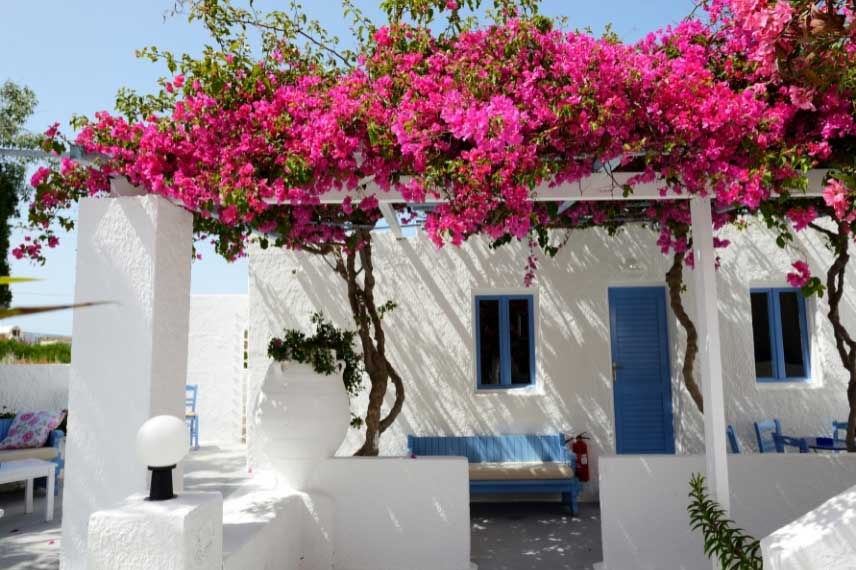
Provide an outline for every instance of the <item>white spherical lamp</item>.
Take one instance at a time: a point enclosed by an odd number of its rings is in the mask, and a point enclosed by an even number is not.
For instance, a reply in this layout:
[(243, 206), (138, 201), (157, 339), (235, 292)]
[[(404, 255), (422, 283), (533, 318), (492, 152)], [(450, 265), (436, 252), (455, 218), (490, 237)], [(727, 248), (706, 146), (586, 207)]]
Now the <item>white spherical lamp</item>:
[(149, 500), (155, 501), (171, 499), (175, 497), (172, 484), (172, 471), (179, 461), (183, 460), (189, 449), (189, 440), (187, 434), (185, 422), (174, 416), (162, 415), (151, 418), (144, 423), (138, 431), (136, 439), (136, 449), (139, 460), (152, 472)]

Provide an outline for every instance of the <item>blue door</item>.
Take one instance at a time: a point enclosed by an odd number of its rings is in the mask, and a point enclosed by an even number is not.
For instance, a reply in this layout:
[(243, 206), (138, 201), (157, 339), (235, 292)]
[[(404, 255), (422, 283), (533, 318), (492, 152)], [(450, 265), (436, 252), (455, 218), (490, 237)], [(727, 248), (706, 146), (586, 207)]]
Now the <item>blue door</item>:
[(664, 287), (615, 287), (608, 290), (610, 313), (613, 388), (616, 431), (616, 451), (620, 454), (674, 454), (673, 417), (672, 413), (668, 338), (666, 318), (666, 293)]

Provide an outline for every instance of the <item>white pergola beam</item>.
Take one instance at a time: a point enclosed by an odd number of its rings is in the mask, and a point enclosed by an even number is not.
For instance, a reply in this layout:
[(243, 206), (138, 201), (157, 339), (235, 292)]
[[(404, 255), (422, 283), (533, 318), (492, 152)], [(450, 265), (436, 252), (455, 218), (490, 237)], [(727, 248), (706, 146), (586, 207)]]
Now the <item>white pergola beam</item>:
[(391, 203), (387, 202), (383, 202), (379, 204), (379, 209), (384, 219), (388, 225), (391, 233), (398, 239), (403, 238), (402, 230), (398, 220), (397, 215)]
[(726, 445), (726, 433), (717, 289), (711, 203), (709, 198), (696, 197), (690, 201), (694, 260), (695, 265), (693, 273), (696, 304), (696, 325), (698, 329), (700, 345), (699, 358), (704, 407), (704, 424), (707, 485), (713, 497), (725, 511), (729, 512), (730, 502)]
[[(623, 187), (632, 177), (641, 174), (637, 172), (618, 172), (610, 174), (602, 172), (597, 172), (575, 183), (566, 183), (553, 187), (546, 184), (537, 187), (532, 194), (533, 201), (609, 201), (632, 200), (665, 200), (688, 199), (693, 196), (686, 193), (679, 195), (672, 193), (662, 195), (660, 191), (665, 185), (661, 180), (634, 185), (632, 195), (625, 196)], [(381, 205), (407, 202), (398, 191), (392, 189), (386, 192), (371, 180), (367, 180), (364, 188), (351, 191), (329, 191), (320, 196), (320, 203), (325, 204), (341, 204), (347, 196), (357, 200), (371, 196), (375, 197)], [(808, 188), (806, 192), (795, 190), (793, 197), (822, 197), (823, 183), (828, 171), (824, 169), (815, 169), (808, 172)], [(427, 195), (421, 203), (430, 204), (444, 203), (446, 199), (442, 197)], [(267, 203), (277, 203), (275, 199), (267, 199)]]

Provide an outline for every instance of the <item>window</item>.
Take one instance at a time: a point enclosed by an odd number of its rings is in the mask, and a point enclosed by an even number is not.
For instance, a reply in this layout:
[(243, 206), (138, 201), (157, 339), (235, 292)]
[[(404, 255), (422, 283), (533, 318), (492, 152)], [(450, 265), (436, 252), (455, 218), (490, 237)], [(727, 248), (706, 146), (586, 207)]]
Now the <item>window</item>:
[(524, 387), (534, 385), (535, 373), (533, 295), (481, 295), (475, 297), (477, 377), (477, 387), (483, 389)]
[(807, 380), (810, 375), (810, 357), (807, 322), (804, 297), (799, 289), (780, 288), (754, 289), (750, 290), (756, 379), (760, 382), (791, 381)]

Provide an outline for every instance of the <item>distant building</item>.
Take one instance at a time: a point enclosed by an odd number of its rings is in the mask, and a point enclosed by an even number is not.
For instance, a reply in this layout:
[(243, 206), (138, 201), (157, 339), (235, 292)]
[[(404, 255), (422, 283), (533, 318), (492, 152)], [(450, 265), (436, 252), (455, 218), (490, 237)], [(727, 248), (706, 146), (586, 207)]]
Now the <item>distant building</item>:
[(0, 326), (0, 339), (5, 339), (7, 340), (12, 339), (17, 340), (21, 340), (22, 336), (22, 332), (19, 326)]

